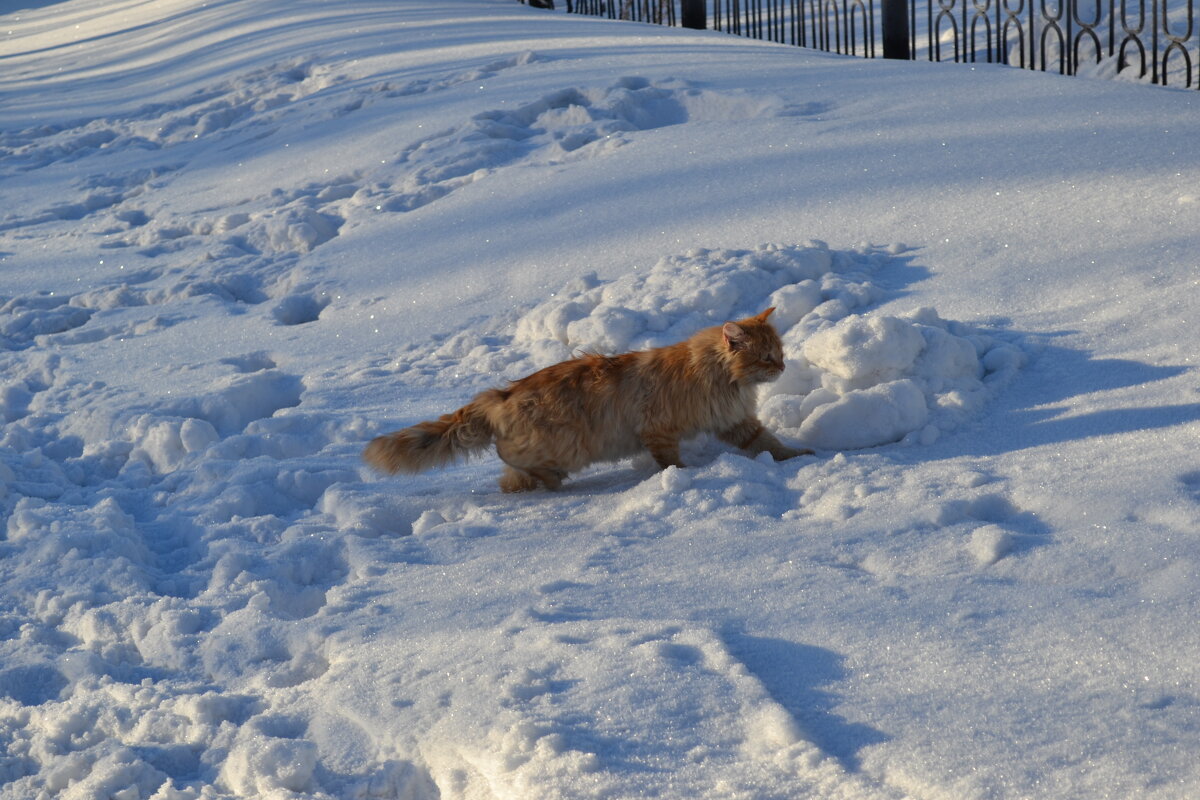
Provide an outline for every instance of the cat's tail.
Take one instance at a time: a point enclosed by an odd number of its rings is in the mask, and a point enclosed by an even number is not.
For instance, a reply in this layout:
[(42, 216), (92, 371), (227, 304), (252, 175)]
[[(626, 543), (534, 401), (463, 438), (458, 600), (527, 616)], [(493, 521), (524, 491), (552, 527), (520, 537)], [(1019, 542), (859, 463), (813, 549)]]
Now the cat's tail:
[(422, 422), (414, 426), (377, 437), (368, 444), (363, 453), (363, 459), (379, 470), (389, 473), (414, 473), (445, 465), (490, 446), (494, 437), (494, 429), (487, 415), (487, 409), (505, 398), (501, 390), (490, 390), (481, 394), (471, 403), (450, 414), (443, 415), (437, 420)]

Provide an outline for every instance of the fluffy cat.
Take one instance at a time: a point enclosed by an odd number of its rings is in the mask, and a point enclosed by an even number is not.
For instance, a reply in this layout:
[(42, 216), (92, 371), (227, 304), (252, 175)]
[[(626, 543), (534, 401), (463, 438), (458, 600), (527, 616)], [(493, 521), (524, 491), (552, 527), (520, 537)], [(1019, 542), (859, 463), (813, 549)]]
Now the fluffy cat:
[(784, 369), (780, 337), (767, 319), (773, 307), (755, 316), (702, 330), (685, 341), (659, 348), (611, 356), (588, 354), (542, 369), (503, 388), (484, 391), (465, 407), (439, 418), (375, 438), (364, 450), (364, 460), (382, 471), (414, 473), (446, 464), (495, 444), (498, 456), (507, 464), (499, 483), (505, 492), (532, 490), (540, 484), (557, 490), (567, 474), (595, 462), (622, 459), (647, 449), (661, 468), (681, 466), (679, 440), (707, 432), (753, 455), (768, 451), (777, 461), (812, 452), (784, 446), (756, 417), (756, 385), (777, 379)]

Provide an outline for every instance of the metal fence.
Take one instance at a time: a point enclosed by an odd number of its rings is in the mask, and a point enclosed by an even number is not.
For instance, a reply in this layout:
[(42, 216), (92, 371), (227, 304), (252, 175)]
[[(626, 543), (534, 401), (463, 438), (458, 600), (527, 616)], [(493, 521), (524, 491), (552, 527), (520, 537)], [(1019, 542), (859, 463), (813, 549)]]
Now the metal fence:
[(1163, 85), (1200, 89), (1200, 38), (1195, 21), (1193, 0), (560, 0), (569, 13), (718, 30), (738, 35), (857, 56), (997, 63), (1070, 75), (1081, 73), (1130, 76)]
[(568, 12), (602, 16), (613, 19), (623, 19), (670, 25), (675, 25), (679, 17), (676, 13), (677, 0), (571, 0), (566, 3)]

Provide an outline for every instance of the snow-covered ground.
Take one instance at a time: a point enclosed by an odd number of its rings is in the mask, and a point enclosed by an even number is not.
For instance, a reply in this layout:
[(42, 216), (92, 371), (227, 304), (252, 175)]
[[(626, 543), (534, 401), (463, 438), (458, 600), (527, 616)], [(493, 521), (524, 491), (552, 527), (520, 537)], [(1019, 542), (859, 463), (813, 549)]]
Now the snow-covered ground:
[[(869, 62), (730, 37), (537, 11), (508, 0), (154, 0), (16, 0), (0, 16), (0, 504), (0, 798), (253, 798), (1189, 798), (1200, 796), (1200, 380), (1195, 367), (1200, 304), (1200, 97), (1192, 93), (979, 65)], [(747, 458), (709, 439), (685, 446), (686, 468), (656, 472), (649, 459), (592, 467), (556, 493), (499, 494), (495, 457), (412, 478), (378, 478), (358, 458), (371, 436), (455, 409), (475, 393), (584, 349), (618, 350), (662, 343), (774, 304), (789, 368), (762, 396), (762, 417), (787, 440), (819, 453), (779, 464)]]

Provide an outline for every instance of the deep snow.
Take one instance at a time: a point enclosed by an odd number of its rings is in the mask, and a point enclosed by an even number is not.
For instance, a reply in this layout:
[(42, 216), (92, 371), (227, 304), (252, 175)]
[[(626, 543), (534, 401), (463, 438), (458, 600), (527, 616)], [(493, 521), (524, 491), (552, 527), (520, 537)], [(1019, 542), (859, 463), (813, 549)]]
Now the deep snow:
[[(0, 16), (0, 510), (0, 798), (223, 798), (1190, 798), (1200, 793), (1200, 639), (1196, 631), (1200, 517), (1200, 385), (1194, 372), (1200, 203), (1195, 94), (994, 67), (860, 61), (729, 37), (539, 12), (506, 0), (418, 2), (27, 0)], [(648, 459), (592, 467), (556, 493), (499, 494), (494, 456), (414, 478), (378, 478), (358, 458), (372, 435), (455, 409), (478, 391), (583, 350), (656, 346), (771, 304), (785, 339), (788, 372), (762, 393), (762, 419), (818, 454), (775, 465), (700, 439), (683, 448), (687, 468), (656, 472)]]

